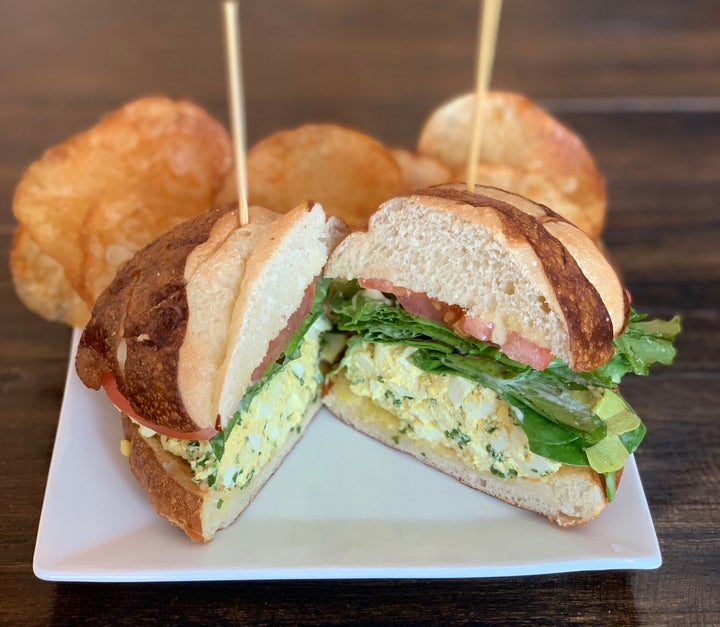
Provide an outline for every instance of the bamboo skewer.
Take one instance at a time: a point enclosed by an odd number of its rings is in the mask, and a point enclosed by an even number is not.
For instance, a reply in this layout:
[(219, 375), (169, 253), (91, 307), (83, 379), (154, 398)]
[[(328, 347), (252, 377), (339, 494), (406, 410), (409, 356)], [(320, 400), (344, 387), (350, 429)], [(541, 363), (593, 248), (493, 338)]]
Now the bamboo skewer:
[(478, 19), (478, 39), (476, 63), (476, 81), (471, 143), (466, 175), (467, 190), (473, 193), (476, 181), (477, 165), (480, 159), (483, 133), (483, 109), (487, 96), (494, 60), (499, 22), (502, 5), (502, 0), (480, 0)]
[(245, 226), (249, 222), (248, 214), (246, 154), (246, 140), (245, 115), (241, 53), (241, 43), (239, 23), (239, 5), (237, 0), (223, 0), (223, 16), (225, 36), (225, 44), (227, 77), (231, 127), (233, 141), (235, 168), (239, 205), (239, 220), (240, 226)]

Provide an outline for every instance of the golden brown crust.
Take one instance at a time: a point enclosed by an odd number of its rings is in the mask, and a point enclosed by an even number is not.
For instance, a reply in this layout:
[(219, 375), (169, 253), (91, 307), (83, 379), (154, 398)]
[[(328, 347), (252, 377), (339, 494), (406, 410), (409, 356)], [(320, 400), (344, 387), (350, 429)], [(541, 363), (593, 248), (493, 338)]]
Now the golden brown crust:
[(130, 443), (130, 451), (129, 462), (132, 473), (145, 491), (150, 502), (158, 513), (172, 524), (181, 528), (196, 543), (204, 540), (202, 520), (202, 510), (207, 494), (193, 481), (189, 465), (183, 460), (166, 453), (156, 438), (145, 438), (141, 436), (136, 425), (126, 416), (122, 415), (122, 425), (124, 436)]
[(194, 432), (199, 427), (187, 413), (178, 389), (178, 353), (183, 343), (188, 316), (184, 274), (187, 256), (200, 244), (207, 240), (214, 225), (229, 209), (213, 211), (180, 225), (139, 252), (121, 268), (115, 280), (97, 300), (92, 317), (82, 336), (76, 358), (76, 370), (84, 384), (94, 389), (99, 389), (103, 372), (109, 372), (114, 376), (121, 394), (129, 401), (136, 412), (152, 423), (179, 431)]
[(491, 207), (499, 218), (506, 238), (510, 241), (527, 242), (532, 248), (552, 286), (567, 323), (572, 366), (576, 370), (590, 370), (607, 361), (613, 354), (613, 328), (606, 306), (595, 287), (584, 274), (573, 256), (563, 243), (549, 232), (546, 225), (553, 222), (570, 223), (547, 207), (533, 203), (536, 215), (531, 215), (504, 199), (510, 195), (503, 191), (499, 196), (492, 188), (476, 187), (476, 193), (470, 193), (463, 184), (449, 184), (418, 191), (414, 196), (440, 198), (479, 208)]
[(296, 431), (292, 432), (284, 444), (274, 452), (272, 458), (254, 475), (251, 485), (231, 490), (215, 491), (193, 481), (190, 466), (185, 460), (170, 453), (163, 448), (157, 436), (147, 437), (142, 436), (137, 426), (127, 416), (122, 415), (123, 434), (130, 444), (129, 461), (131, 471), (146, 493), (149, 501), (159, 515), (181, 529), (195, 542), (210, 542), (217, 532), (231, 524), (250, 504), (304, 434), (307, 426), (321, 405), (317, 401), (308, 407)]
[(228, 421), (267, 352), (269, 343), (286, 329), (288, 320), (298, 308), (308, 287), (327, 261), (329, 232), (322, 207), (306, 203), (283, 215), (252, 205), (248, 224), (239, 227), (236, 210), (218, 209), (177, 226), (135, 255), (120, 270), (115, 280), (97, 300), (93, 315), (82, 336), (76, 359), (76, 368), (83, 383), (97, 390), (105, 373), (111, 374), (121, 395), (127, 399), (135, 413), (161, 433), (205, 439)]

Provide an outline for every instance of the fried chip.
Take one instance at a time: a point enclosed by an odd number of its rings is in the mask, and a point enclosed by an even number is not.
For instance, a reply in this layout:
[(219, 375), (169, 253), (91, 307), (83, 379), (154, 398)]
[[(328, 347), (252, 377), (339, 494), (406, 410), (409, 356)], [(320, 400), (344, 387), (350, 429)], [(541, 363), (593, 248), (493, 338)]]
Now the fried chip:
[[(505, 92), (490, 92), (484, 108), (483, 137), (481, 151), (482, 161), (509, 166), (546, 179), (552, 187), (583, 213), (583, 218), (577, 225), (595, 239), (599, 237), (603, 227), (606, 208), (606, 197), (604, 183), (592, 157), (578, 136), (524, 96)], [(420, 133), (418, 152), (438, 159), (457, 174), (466, 166), (469, 153), (475, 94), (467, 94), (445, 103), (431, 114)], [(562, 215), (563, 208), (549, 206)]]
[(381, 202), (403, 191), (403, 182), (400, 168), (390, 152), (379, 142), (359, 132), (333, 124), (306, 124), (295, 129), (278, 132), (260, 141), (248, 151), (247, 159), (249, 202), (282, 212), (288, 211), (302, 202), (312, 200), (321, 203), (327, 213), (340, 218), (353, 227), (363, 226)]
[(417, 154), (401, 148), (395, 148), (390, 151), (401, 169), (403, 180), (404, 192), (411, 192), (435, 185), (446, 183), (451, 180), (451, 172), (449, 168), (433, 157)]
[(89, 308), (73, 288), (66, 276), (63, 267), (41, 250), (41, 249), (21, 226), (15, 232), (10, 253), (10, 269), (16, 293), (25, 306), (47, 320), (66, 323), (71, 326), (84, 326), (90, 317)]
[(27, 170), (16, 190), (13, 209), (18, 220), (44, 252), (60, 264), (74, 289), (90, 304), (112, 279), (119, 264), (174, 224), (210, 209), (232, 163), (232, 147), (227, 131), (203, 109), (189, 101), (173, 101), (163, 97), (150, 97), (134, 101), (107, 115), (94, 127), (49, 150)]

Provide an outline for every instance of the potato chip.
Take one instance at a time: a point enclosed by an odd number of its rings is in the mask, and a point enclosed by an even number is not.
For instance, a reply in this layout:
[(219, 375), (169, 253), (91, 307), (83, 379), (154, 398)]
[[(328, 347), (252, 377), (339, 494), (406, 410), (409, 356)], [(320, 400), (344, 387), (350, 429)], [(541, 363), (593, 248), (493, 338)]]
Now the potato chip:
[[(598, 214), (586, 211), (579, 207), (554, 186), (553, 182), (543, 175), (505, 164), (482, 162), (477, 165), (476, 176), (476, 184), (500, 188), (523, 196), (548, 207), (561, 215), (587, 233), (594, 232), (600, 232), (603, 224), (597, 222)], [(465, 180), (466, 174), (465, 169), (461, 169), (451, 177), (453, 182), (461, 182)]]
[[(481, 149), (482, 161), (506, 165), (544, 178), (586, 216), (578, 226), (595, 239), (599, 236), (603, 226), (606, 207), (606, 198), (604, 182), (590, 154), (579, 137), (535, 104), (521, 95), (504, 92), (490, 92), (484, 108), (483, 136)], [(437, 158), (457, 174), (465, 167), (469, 156), (474, 102), (474, 94), (467, 94), (446, 103), (430, 115), (423, 128), (419, 139), (418, 152)], [(549, 206), (562, 214), (562, 208)]]
[(435, 185), (449, 182), (451, 178), (451, 173), (449, 168), (433, 157), (417, 154), (401, 148), (395, 148), (390, 151), (401, 169), (403, 179), (404, 191), (411, 192)]
[(16, 293), (24, 305), (47, 320), (61, 322), (74, 326), (83, 326), (89, 320), (90, 312), (86, 304), (72, 287), (65, 274), (63, 267), (41, 250), (24, 229), (21, 227), (16, 230), (10, 254), (10, 269)]
[(80, 233), (83, 253), (83, 282), (81, 294), (94, 300), (114, 276), (118, 266), (135, 252), (175, 225), (210, 209), (232, 163), (232, 145), (226, 130), (202, 109), (189, 102), (174, 103), (164, 99), (135, 110), (133, 122), (137, 127), (137, 142), (123, 155), (127, 161), (125, 184), (104, 190), (103, 203), (92, 207), (85, 216)]
[(292, 130), (278, 132), (262, 140), (250, 149), (247, 156), (249, 202), (282, 212), (288, 211), (302, 202), (309, 200), (320, 202), (327, 213), (339, 217), (352, 226), (363, 226), (381, 202), (403, 191), (403, 182), (400, 168), (390, 152), (379, 142), (359, 132), (332, 124), (308, 124)]
[(232, 147), (227, 131), (203, 109), (188, 101), (173, 101), (163, 97), (151, 97), (135, 101), (106, 116), (94, 127), (49, 150), (27, 170), (16, 191), (13, 208), (16, 216), (42, 250), (61, 265), (74, 289), (91, 304), (113, 277), (118, 265), (138, 249), (158, 236), (169, 226), (210, 209), (232, 163)]

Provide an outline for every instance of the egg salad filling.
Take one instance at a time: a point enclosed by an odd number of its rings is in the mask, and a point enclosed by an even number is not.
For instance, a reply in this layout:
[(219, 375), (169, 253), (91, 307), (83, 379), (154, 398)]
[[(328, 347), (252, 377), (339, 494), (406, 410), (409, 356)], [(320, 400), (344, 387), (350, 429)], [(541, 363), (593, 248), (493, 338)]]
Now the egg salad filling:
[(244, 488), (260, 470), (286, 442), (293, 432), (299, 433), (302, 421), (309, 405), (316, 401), (323, 378), (320, 366), (320, 353), (323, 334), (330, 326), (325, 317), (320, 315), (312, 324), (304, 335), (297, 357), (286, 362), (265, 381), (245, 408), (241, 401), (239, 413), (233, 418), (231, 432), (225, 433), (223, 453), (219, 457), (212, 441), (184, 440), (161, 435), (160, 440), (165, 450), (188, 461), (196, 482), (205, 483), (214, 490), (228, 490), (238, 487)]
[[(639, 417), (618, 392), (619, 382), (627, 374), (647, 375), (652, 363), (670, 364), (675, 356), (674, 338), (680, 331), (680, 319), (652, 320), (632, 309), (625, 330), (613, 340), (614, 353), (609, 361), (592, 371), (577, 372), (555, 357), (542, 371), (509, 358), (497, 346), (458, 332), (443, 322), (428, 319), (405, 310), (394, 294), (362, 288), (357, 280), (334, 279), (329, 287), (326, 298), (334, 328), (348, 336), (348, 350), (343, 362), (354, 392), (369, 397), (396, 416), (403, 416), (407, 427), (395, 437), (425, 437), (441, 446), (450, 446), (474, 464), (507, 477), (549, 474), (562, 464), (587, 466), (604, 475), (608, 500), (614, 498), (616, 473), (642, 442), (646, 429)], [(493, 411), (501, 417), (492, 421)], [(425, 387), (432, 391), (422, 395)]]
[(480, 471), (488, 471), (500, 477), (541, 477), (556, 472), (561, 465), (531, 452), (527, 437), (521, 427), (515, 411), (493, 391), (457, 375), (429, 373), (418, 368), (407, 359), (418, 349), (397, 344), (364, 342), (356, 342), (348, 348), (342, 362), (352, 393), (369, 398), (378, 406), (393, 414), (398, 420), (399, 430), (393, 438), (397, 444), (401, 438), (424, 441), (435, 448), (449, 450), (466, 464)]

